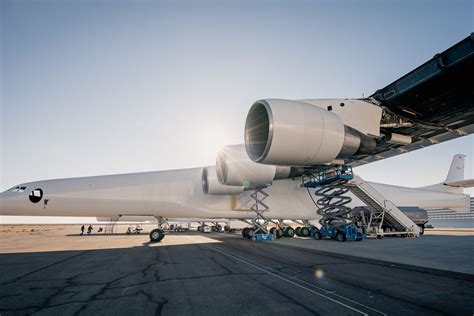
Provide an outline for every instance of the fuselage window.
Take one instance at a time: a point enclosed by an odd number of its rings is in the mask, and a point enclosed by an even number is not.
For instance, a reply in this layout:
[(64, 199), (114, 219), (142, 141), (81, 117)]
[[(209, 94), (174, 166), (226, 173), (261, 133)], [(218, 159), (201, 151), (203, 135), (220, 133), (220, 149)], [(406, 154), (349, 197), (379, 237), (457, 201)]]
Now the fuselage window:
[(43, 190), (38, 188), (34, 190), (29, 194), (29, 198), (32, 203), (37, 203), (42, 200), (43, 194)]

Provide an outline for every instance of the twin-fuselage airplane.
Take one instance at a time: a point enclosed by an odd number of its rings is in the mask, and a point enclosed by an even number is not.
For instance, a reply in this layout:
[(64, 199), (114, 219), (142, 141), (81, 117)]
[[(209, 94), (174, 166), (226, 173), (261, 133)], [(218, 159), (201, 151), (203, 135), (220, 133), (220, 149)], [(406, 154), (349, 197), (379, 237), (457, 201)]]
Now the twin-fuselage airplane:
[[(255, 102), (248, 114), (245, 129), (245, 145), (226, 146), (217, 156), (216, 165), (200, 168), (39, 181), (20, 184), (0, 194), (0, 215), (77, 216), (111, 217), (144, 215), (159, 218), (203, 218), (250, 219), (255, 217), (255, 193), (264, 192), (269, 195), (264, 204), (264, 218), (283, 220), (316, 220), (321, 218), (313, 197), (316, 189), (305, 186), (305, 181), (323, 172), (336, 172), (340, 166), (355, 167), (474, 133), (474, 100), (472, 88), (464, 76), (474, 71), (473, 37), (468, 37), (390, 85), (363, 99), (299, 100), (266, 99)], [(349, 207), (367, 204), (367, 199), (375, 201), (389, 201), (398, 207), (443, 208), (465, 211), (469, 208), (469, 196), (462, 194), (462, 187), (473, 186), (473, 181), (463, 179), (464, 155), (455, 155), (445, 182), (424, 188), (408, 188), (376, 183), (353, 184), (364, 191), (362, 201), (354, 197)], [(163, 238), (162, 230), (156, 229), (150, 235), (151, 240), (158, 241)]]

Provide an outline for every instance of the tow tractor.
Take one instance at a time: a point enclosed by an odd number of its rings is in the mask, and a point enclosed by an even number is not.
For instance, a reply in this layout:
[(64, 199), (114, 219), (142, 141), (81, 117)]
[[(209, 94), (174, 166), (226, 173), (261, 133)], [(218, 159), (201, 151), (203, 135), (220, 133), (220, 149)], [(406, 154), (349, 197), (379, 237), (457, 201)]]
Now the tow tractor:
[(345, 195), (349, 190), (344, 184), (353, 179), (352, 167), (343, 165), (336, 168), (320, 171), (304, 178), (302, 186), (308, 189), (312, 187), (316, 189), (314, 193), (319, 198), (315, 203), (318, 207), (317, 213), (323, 217), (320, 219), (321, 229), (311, 225), (311, 236), (316, 239), (328, 238), (337, 240), (341, 242), (348, 240), (362, 241), (366, 236), (362, 225), (357, 225), (351, 215), (353, 210), (345, 205), (353, 201), (349, 196)]

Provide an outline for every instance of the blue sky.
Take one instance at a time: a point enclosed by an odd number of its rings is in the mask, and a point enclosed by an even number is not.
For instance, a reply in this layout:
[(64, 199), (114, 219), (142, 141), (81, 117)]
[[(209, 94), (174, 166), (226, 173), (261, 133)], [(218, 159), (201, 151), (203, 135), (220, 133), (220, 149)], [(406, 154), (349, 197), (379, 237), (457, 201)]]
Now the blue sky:
[[(224, 145), (243, 142), (243, 128), (247, 111), (255, 100), (268, 97), (294, 99), (368, 96), (468, 35), (473, 29), (473, 1), (463, 1), (150, 1), (4, 1), (0, 2), (1, 26), (1, 150), (0, 191), (19, 183), (43, 179), (182, 168), (214, 164), (216, 152)], [(452, 155), (458, 153), (467, 154), (467, 177), (473, 177), (474, 137), (471, 136), (359, 168), (357, 172), (368, 180), (411, 186), (424, 185), (444, 180)]]

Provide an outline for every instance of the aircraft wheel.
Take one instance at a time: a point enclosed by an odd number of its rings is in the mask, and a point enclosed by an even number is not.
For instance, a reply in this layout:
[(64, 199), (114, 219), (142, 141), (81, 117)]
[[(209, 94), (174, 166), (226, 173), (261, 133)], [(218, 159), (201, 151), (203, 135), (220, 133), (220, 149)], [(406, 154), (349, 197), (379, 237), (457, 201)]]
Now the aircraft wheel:
[(294, 237), (295, 231), (292, 227), (287, 227), (285, 231), (285, 236), (290, 237), (290, 238)]
[(282, 237), (283, 237), (284, 234), (282, 230), (280, 229), (281, 230), (276, 230), (276, 238), (279, 239)]
[(299, 229), (300, 235), (302, 237), (308, 237), (310, 233), (308, 228), (306, 227), (301, 227), (300, 231)]
[(248, 232), (247, 235), (248, 235), (247, 237), (249, 238), (253, 238), (255, 235), (255, 229), (253, 228), (248, 228)]
[(319, 240), (323, 237), (322, 236), (320, 232), (318, 231), (316, 231), (314, 235), (314, 239)]
[(295, 230), (295, 234), (298, 236), (300, 236), (300, 231), (301, 227), (296, 227)]
[(346, 237), (344, 233), (338, 232), (336, 236), (336, 240), (340, 242), (342, 242), (346, 241)]
[(155, 229), (154, 229), (150, 232), (149, 237), (151, 242), (157, 242), (161, 241), (164, 237), (165, 236), (163, 230), (159, 228)]

